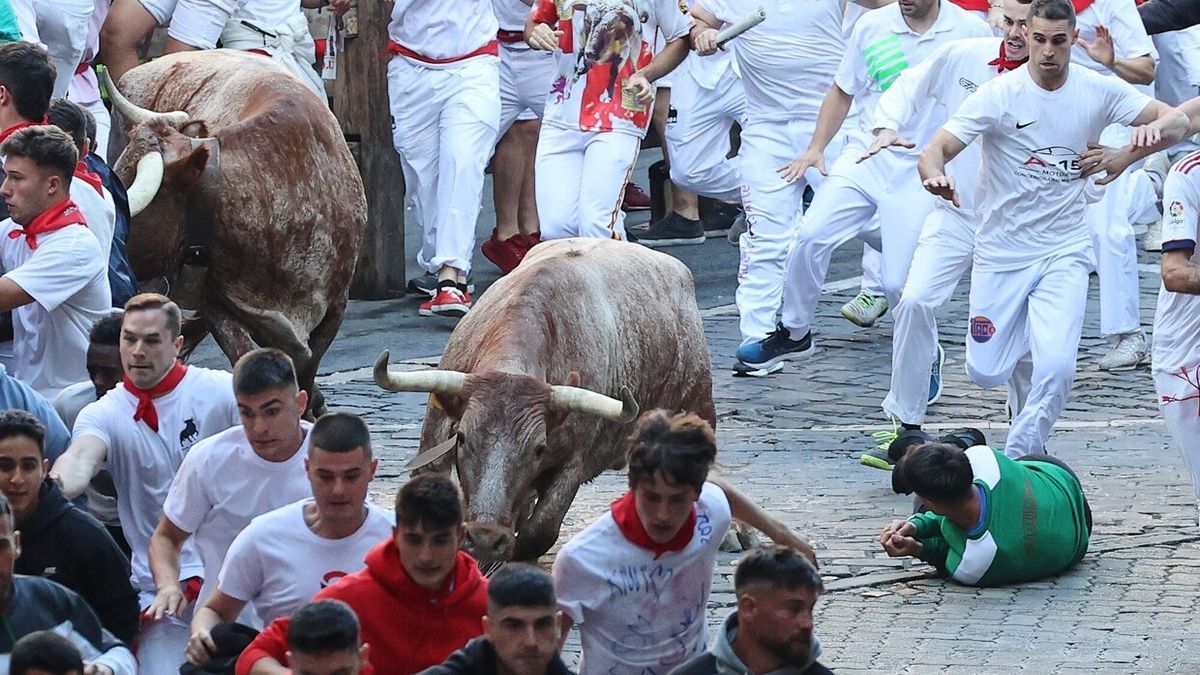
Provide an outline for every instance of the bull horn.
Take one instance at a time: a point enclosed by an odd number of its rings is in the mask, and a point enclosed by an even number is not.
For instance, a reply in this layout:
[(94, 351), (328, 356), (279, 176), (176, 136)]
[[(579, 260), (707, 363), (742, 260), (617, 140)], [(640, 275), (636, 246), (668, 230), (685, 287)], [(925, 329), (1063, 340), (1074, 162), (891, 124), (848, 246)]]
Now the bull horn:
[(374, 380), (378, 386), (387, 391), (400, 392), (428, 392), (446, 395), (457, 395), (463, 388), (466, 377), (464, 373), (446, 370), (433, 370), (410, 372), (389, 372), (388, 365), (390, 354), (388, 350), (384, 350), (376, 360), (374, 368)]
[(163, 119), (173, 126), (177, 127), (187, 122), (189, 118), (188, 113), (183, 111), (157, 112), (140, 107), (128, 100), (117, 88), (106, 67), (103, 72), (105, 85), (113, 104), (122, 114), (128, 120), (133, 124), (142, 124), (156, 118)]
[(133, 184), (127, 189), (127, 195), (130, 213), (130, 217), (136, 217), (153, 201), (162, 184), (164, 175), (164, 159), (162, 153), (156, 151), (148, 153), (140, 158), (136, 166), (136, 173)]
[(627, 423), (637, 418), (640, 409), (628, 387), (621, 387), (621, 401), (583, 388), (561, 385), (551, 387), (551, 406), (557, 409), (581, 412), (596, 415), (612, 421)]

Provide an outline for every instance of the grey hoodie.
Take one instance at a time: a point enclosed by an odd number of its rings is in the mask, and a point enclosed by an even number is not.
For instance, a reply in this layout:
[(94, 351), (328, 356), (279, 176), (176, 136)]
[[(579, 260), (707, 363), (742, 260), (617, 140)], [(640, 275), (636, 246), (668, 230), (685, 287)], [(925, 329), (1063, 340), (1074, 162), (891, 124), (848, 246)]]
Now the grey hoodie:
[[(736, 654), (732, 645), (738, 634), (738, 616), (736, 610), (727, 617), (721, 630), (708, 651), (686, 662), (672, 671), (669, 675), (753, 675)], [(810, 647), (808, 659), (804, 665), (799, 667), (787, 667), (759, 675), (819, 675), (831, 672), (817, 662), (821, 652), (819, 639), (814, 635)]]

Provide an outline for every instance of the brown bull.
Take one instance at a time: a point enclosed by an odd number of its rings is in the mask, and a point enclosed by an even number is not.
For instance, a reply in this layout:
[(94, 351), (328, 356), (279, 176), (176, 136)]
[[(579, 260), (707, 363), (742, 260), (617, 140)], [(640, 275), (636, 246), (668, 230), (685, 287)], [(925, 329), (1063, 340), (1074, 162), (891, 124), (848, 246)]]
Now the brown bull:
[(321, 401), (314, 382), (319, 362), (339, 329), (345, 310), (351, 278), (366, 223), (366, 203), (361, 179), (336, 121), (323, 100), (271, 59), (242, 51), (216, 50), (169, 55), (125, 73), (118, 92), (109, 84), (115, 105), (125, 119), (129, 141), (114, 168), (128, 188), (133, 222), (127, 252), (139, 280), (164, 277), (174, 285), (183, 250), (202, 250), (208, 260), (198, 308), (201, 320), (188, 331), (188, 350), (210, 330), (231, 362), (256, 346), (279, 347), (294, 359), (300, 384), (313, 395), (314, 410), (321, 411)]
[(594, 239), (572, 239), (544, 243), (534, 248), (517, 269), (494, 284), (455, 329), (436, 371), (388, 373), (386, 351), (376, 363), (375, 382), (389, 391), (432, 391), (421, 438), (423, 452), (457, 436), (457, 447), (437, 467), (447, 469), (454, 463), (468, 504), (468, 547), (479, 560), (533, 559), (549, 550), (558, 538), (562, 521), (580, 486), (607, 469), (621, 468), (628, 424), (640, 407), (694, 411), (715, 425), (709, 355), (689, 270), (675, 258), (627, 243)]

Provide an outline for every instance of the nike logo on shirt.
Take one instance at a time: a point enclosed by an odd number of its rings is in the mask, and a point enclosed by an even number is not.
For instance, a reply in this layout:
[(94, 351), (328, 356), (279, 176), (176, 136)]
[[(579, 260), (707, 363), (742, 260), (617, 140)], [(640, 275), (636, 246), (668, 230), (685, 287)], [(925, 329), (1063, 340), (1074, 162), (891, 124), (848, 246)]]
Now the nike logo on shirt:
[(1016, 123), (1016, 127), (1018, 130), (1034, 124), (1037, 120), (1022, 123), (1020, 122)]

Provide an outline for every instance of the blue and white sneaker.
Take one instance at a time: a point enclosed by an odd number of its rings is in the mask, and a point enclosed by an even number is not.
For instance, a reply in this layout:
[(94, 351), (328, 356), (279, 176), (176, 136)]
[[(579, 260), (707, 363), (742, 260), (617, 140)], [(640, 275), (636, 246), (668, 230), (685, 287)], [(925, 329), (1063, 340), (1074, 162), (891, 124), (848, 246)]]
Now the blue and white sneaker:
[(945, 352), (942, 346), (937, 344), (938, 355), (932, 366), (927, 405), (931, 405), (939, 399), (943, 392), (943, 369), (946, 357)]
[(761, 371), (776, 372), (782, 367), (783, 362), (803, 359), (813, 352), (813, 344), (810, 331), (798, 340), (793, 340), (789, 331), (781, 325), (780, 325), (764, 339), (741, 346), (737, 351), (738, 364), (733, 371), (735, 375), (743, 374), (747, 375), (754, 374), (747, 372), (739, 373), (739, 366)]

